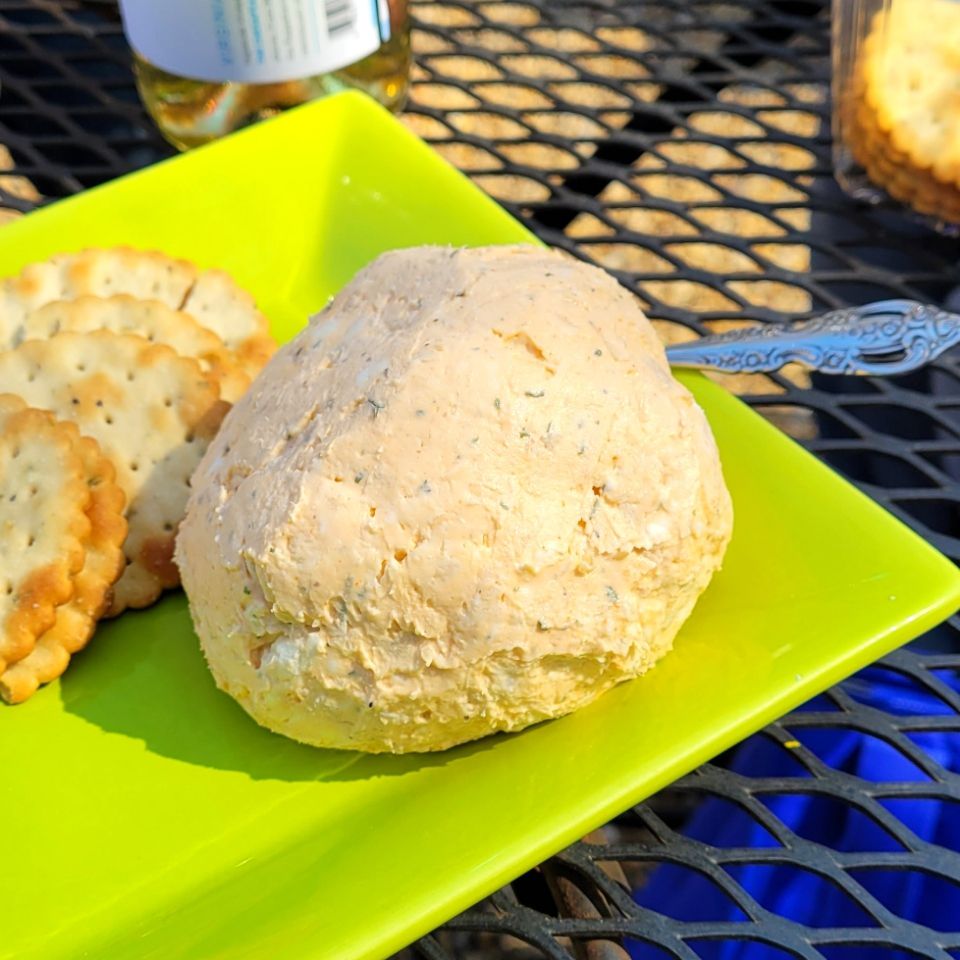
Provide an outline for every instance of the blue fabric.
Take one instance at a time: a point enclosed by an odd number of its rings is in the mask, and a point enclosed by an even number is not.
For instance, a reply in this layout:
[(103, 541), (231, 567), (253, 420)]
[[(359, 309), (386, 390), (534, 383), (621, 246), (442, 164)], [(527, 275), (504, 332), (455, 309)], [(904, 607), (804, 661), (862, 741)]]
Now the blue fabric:
[[(815, 928), (876, 925), (850, 897), (813, 872), (785, 865), (750, 864), (731, 866), (727, 872), (764, 907), (781, 916)], [(834, 799), (806, 795), (758, 794), (758, 798), (797, 835), (841, 851), (895, 851), (903, 848), (894, 838), (860, 811)], [(918, 871), (858, 871), (854, 878), (893, 913), (937, 930), (960, 930), (960, 886)], [(830, 767), (873, 781), (929, 781), (924, 772), (894, 748), (878, 738), (839, 728), (806, 730), (794, 727), (795, 737)], [(662, 863), (634, 895), (636, 903), (679, 920), (744, 920), (743, 913), (715, 882), (687, 868)], [(940, 699), (908, 679), (883, 668), (869, 668), (845, 684), (848, 693), (858, 701), (896, 715), (936, 715), (953, 712)], [(682, 831), (686, 835), (721, 848), (770, 848), (771, 836), (754, 819), (726, 801), (710, 797), (700, 805)], [(897, 798), (881, 802), (920, 839), (960, 851), (960, 805), (929, 799)], [(802, 771), (790, 754), (759, 735), (746, 740), (733, 755), (729, 768), (750, 776), (802, 776)], [(703, 941), (691, 944), (705, 960), (783, 960), (783, 951), (745, 940)], [(947, 769), (960, 770), (960, 734), (935, 732), (912, 735), (921, 748)], [(890, 960), (890, 950), (865, 948), (857, 950), (857, 960)], [(626, 944), (634, 960), (651, 960), (650, 949), (637, 941)], [(955, 689), (960, 688), (957, 678), (942, 677)]]

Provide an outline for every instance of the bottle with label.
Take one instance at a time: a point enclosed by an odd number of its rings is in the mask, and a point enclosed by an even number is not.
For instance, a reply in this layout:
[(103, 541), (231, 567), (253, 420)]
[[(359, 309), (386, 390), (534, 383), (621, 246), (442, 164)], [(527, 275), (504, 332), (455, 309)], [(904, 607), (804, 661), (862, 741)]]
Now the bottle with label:
[(146, 107), (165, 137), (182, 150), (199, 145), (287, 108), (347, 88), (360, 88), (394, 111), (403, 105), (408, 87), (410, 52), (407, 0), (153, 0), (119, 0), (125, 31), (134, 53), (137, 84)]

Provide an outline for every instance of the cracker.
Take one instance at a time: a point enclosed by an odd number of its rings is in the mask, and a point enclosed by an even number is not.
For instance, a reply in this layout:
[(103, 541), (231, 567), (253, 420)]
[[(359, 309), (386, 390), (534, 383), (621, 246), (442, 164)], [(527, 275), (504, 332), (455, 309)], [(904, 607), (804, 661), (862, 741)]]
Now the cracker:
[(71, 598), (73, 591), (72, 577), (84, 564), (84, 542), (91, 532), (87, 512), (91, 497), (75, 442), (76, 433), (69, 425), (57, 423), (51, 413), (29, 408), (20, 397), (0, 393), (0, 534), (4, 548), (0, 552), (0, 670), (29, 654), (41, 634), (54, 624), (57, 608)]
[(180, 582), (173, 558), (175, 535), (185, 507), (191, 475), (230, 405), (220, 399), (215, 376), (203, 372), (197, 360), (179, 356), (168, 346), (150, 343), (142, 337), (101, 331), (90, 333), (60, 333), (48, 340), (27, 341), (15, 349), (0, 354), (0, 383), (22, 395), (30, 404), (52, 410), (58, 416), (75, 422), (83, 434), (95, 438), (116, 468), (117, 482), (127, 497), (129, 530), (124, 546), (126, 567), (117, 583), (108, 615), (114, 615), (129, 607), (143, 607), (156, 600), (162, 591)]
[(156, 299), (175, 307), (183, 302), (196, 277), (196, 269), (189, 261), (175, 260), (159, 253), (137, 251), (130, 248), (119, 247), (105, 250), (91, 249), (76, 253), (58, 254), (45, 261), (26, 265), (18, 276), (5, 280), (0, 291), (0, 336), (5, 343), (11, 339), (10, 329), (20, 325), (27, 312), (54, 301), (75, 299), (84, 295), (108, 296), (124, 293), (143, 299)]
[(13, 341), (16, 330), (29, 312), (54, 301), (72, 300), (89, 295), (103, 297), (125, 294), (141, 299), (156, 300), (171, 308), (188, 312), (201, 324), (220, 336), (226, 346), (241, 359), (243, 368), (250, 376), (255, 376), (275, 348), (266, 319), (256, 308), (253, 298), (221, 270), (199, 270), (193, 263), (153, 251), (142, 251), (123, 246), (106, 249), (90, 249), (75, 253), (58, 254), (45, 261), (26, 266), (18, 276), (9, 278), (0, 285), (0, 343)]
[(923, 165), (915, 158), (899, 149), (890, 134), (879, 126), (877, 115), (865, 101), (852, 92), (842, 107), (844, 135), (854, 159), (865, 169), (871, 181), (885, 190), (889, 195), (923, 213), (948, 221), (960, 222), (960, 188), (939, 178), (929, 164)]
[(26, 340), (47, 339), (61, 332), (89, 332), (102, 329), (117, 333), (136, 334), (152, 342), (166, 344), (181, 355), (197, 359), (205, 371), (212, 371), (219, 381), (221, 397), (233, 404), (250, 385), (250, 377), (241, 369), (237, 360), (214, 332), (202, 326), (190, 314), (175, 310), (156, 300), (143, 300), (125, 294), (104, 298), (87, 295), (71, 301), (54, 301), (28, 313), (13, 335), (13, 342), (3, 345), (10, 348)]
[(198, 322), (217, 333), (229, 349), (235, 352), (244, 368), (252, 376), (256, 376), (277, 347), (271, 337), (267, 320), (259, 311), (252, 296), (237, 285), (227, 273), (219, 270), (209, 270), (200, 274), (183, 303), (182, 309), (196, 318)]
[[(0, 171), (4, 171), (0, 178), (0, 187), (8, 194), (16, 198), (34, 203), (40, 202), (43, 198), (32, 182), (26, 178), (15, 174), (8, 175), (8, 171), (14, 171), (16, 166), (14, 160), (7, 147), (0, 144)], [(4, 213), (15, 212), (3, 210)]]
[(0, 694), (7, 703), (21, 703), (30, 697), (40, 685), (59, 677), (67, 668), (71, 655), (86, 646), (95, 629), (97, 621), (110, 604), (113, 586), (124, 568), (123, 544), (128, 529), (124, 514), (126, 497), (115, 481), (115, 468), (102, 453), (98, 443), (90, 437), (81, 437), (75, 425), (69, 423), (76, 435), (76, 448), (80, 456), (91, 496), (87, 514), (90, 526), (83, 567), (73, 578), (73, 597), (57, 609), (55, 624), (39, 637), (32, 651), (0, 673)]

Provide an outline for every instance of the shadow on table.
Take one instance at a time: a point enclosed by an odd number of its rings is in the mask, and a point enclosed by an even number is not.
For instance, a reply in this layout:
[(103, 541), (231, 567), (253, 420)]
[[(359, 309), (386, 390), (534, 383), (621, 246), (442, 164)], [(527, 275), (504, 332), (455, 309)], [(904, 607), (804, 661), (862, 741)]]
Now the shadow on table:
[(364, 780), (405, 775), (426, 767), (441, 766), (475, 751), (489, 749), (490, 740), (438, 754), (374, 756), (350, 751), (326, 750), (305, 746), (259, 727), (233, 700), (217, 689), (201, 655), (182, 594), (168, 597), (148, 612), (128, 612), (116, 621), (103, 623), (89, 649), (78, 655), (61, 682), (60, 695), (65, 710), (110, 733), (141, 740), (153, 753), (203, 767), (244, 773), (253, 778), (305, 783), (317, 780)]

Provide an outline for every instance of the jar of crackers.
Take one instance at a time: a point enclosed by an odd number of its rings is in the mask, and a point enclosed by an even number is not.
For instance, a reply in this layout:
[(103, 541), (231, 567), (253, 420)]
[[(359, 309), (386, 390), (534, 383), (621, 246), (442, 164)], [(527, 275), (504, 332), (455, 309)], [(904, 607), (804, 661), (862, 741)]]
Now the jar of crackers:
[(876, 203), (892, 197), (943, 230), (955, 233), (960, 227), (960, 0), (834, 0), (833, 35), (834, 164), (839, 182), (853, 196)]

